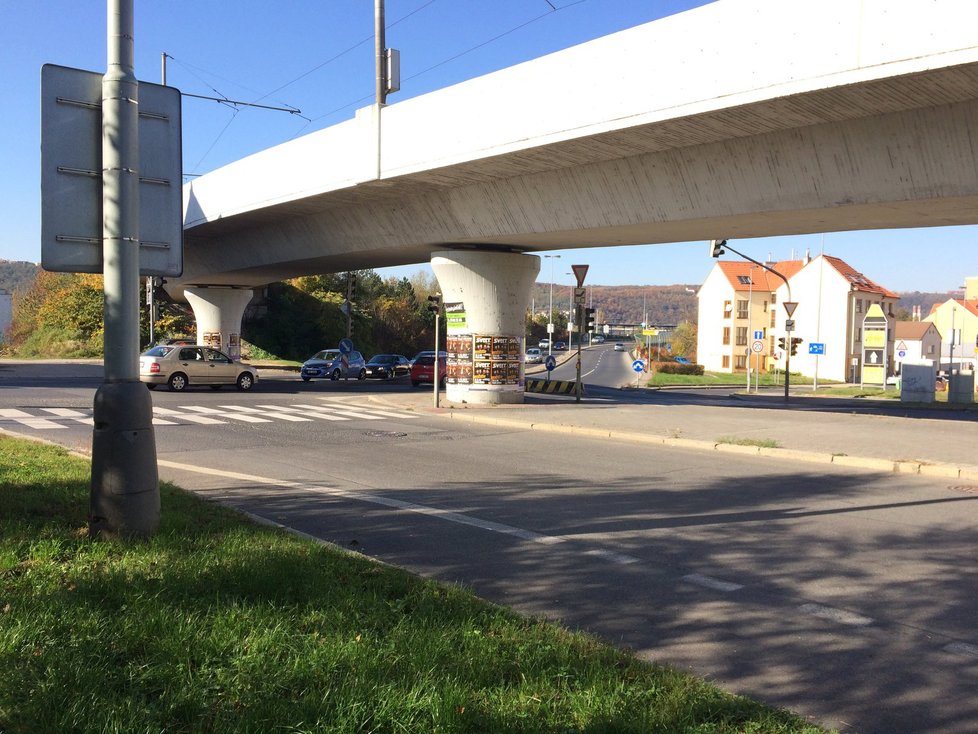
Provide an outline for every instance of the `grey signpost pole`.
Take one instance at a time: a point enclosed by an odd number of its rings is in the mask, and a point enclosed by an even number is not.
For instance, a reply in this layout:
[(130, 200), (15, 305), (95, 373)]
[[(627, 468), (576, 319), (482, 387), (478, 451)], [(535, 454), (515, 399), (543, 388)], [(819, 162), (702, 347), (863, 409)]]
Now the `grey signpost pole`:
[(133, 0), (107, 0), (107, 70), (103, 79), (102, 128), (104, 323), (104, 381), (95, 395), (90, 517), (89, 534), (144, 538), (156, 533), (160, 517), (160, 500), (151, 393), (139, 382), (138, 367), (139, 341), (139, 196), (138, 83), (134, 74)]

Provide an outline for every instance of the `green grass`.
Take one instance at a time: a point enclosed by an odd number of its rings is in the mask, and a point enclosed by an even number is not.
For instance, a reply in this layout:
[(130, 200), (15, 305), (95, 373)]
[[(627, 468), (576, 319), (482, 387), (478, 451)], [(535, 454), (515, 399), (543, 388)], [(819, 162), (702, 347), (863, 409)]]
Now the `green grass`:
[[(646, 384), (651, 387), (677, 385), (706, 385), (742, 387), (746, 390), (746, 373), (738, 373), (706, 372), (702, 375), (684, 375), (655, 372)], [(784, 373), (762, 373), (759, 377), (759, 385), (766, 387), (784, 385)], [(791, 373), (791, 386), (810, 385), (814, 382), (812, 378), (804, 377), (799, 374)], [(751, 388), (758, 380), (752, 374)], [(820, 379), (820, 384), (827, 382)]]
[(145, 542), (90, 540), (86, 532), (90, 464), (56, 448), (0, 436), (0, 731), (10, 734), (62, 731), (82, 732), (688, 732), (697, 734), (818, 732), (793, 716), (723, 692), (698, 679), (637, 660), (634, 656), (553, 624), (525, 618), (479, 600), (461, 588), (436, 584), (342, 551), (259, 525), (166, 484), (161, 488), (163, 520), (157, 537)]
[(722, 444), (730, 444), (746, 446), (755, 446), (765, 448), (778, 448), (780, 445), (778, 441), (771, 439), (740, 438), (729, 436), (723, 436), (717, 439), (717, 443)]

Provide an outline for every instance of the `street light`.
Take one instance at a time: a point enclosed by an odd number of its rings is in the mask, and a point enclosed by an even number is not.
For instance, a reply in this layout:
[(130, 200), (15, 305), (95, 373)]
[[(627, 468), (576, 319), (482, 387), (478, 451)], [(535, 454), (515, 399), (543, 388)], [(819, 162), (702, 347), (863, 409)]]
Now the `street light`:
[(550, 302), (548, 316), (548, 355), (552, 354), (553, 344), (553, 338), (554, 328), (552, 320), (553, 312), (553, 296), (554, 274), (554, 260), (560, 258), (560, 255), (544, 255), (544, 258), (551, 259), (551, 267)]

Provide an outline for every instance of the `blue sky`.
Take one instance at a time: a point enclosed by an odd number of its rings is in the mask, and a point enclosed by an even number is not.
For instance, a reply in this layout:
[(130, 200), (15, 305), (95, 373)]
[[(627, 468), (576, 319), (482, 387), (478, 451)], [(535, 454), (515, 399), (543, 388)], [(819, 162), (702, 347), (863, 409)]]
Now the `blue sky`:
[[(162, 53), (168, 53), (167, 82), (187, 93), (297, 108), (302, 115), (233, 106), (185, 97), (183, 105), (184, 172), (202, 174), (249, 154), (352, 117), (355, 110), (374, 101), (373, 0), (236, 0), (232, 3), (215, 0), (135, 0), (136, 75), (142, 80), (160, 82)], [(402, 90), (388, 98), (390, 104), (620, 30), (706, 3), (702, 0), (386, 0), (387, 46), (400, 49)], [(0, 119), (0, 159), (4, 166), (1, 196), (4, 226), (0, 235), (0, 259), (40, 261), (39, 70), (44, 62), (104, 72), (106, 52), (104, 0), (0, 0), (0, 87), (6, 107)], [(756, 259), (783, 259), (821, 251), (841, 257), (869, 277), (894, 291), (945, 291), (961, 287), (965, 276), (978, 275), (978, 226), (780, 237), (737, 241), (733, 246)], [(571, 283), (570, 264), (589, 263), (589, 285), (700, 283), (713, 265), (704, 242), (560, 251), (553, 269), (557, 283)], [(410, 274), (416, 267), (381, 270), (381, 274)], [(540, 279), (550, 281), (550, 261), (544, 261)]]

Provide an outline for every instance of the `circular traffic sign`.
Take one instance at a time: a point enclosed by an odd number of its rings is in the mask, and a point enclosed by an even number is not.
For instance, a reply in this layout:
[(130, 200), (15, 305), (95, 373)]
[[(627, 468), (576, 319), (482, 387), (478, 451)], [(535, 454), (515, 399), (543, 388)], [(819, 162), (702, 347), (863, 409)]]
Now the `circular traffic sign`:
[(551, 371), (555, 368), (556, 364), (556, 359), (553, 355), (549, 355), (544, 359), (544, 364), (547, 370)]
[(644, 360), (638, 359), (633, 361), (632, 366), (633, 371), (638, 372), (643, 372), (645, 368), (645, 364)]
[(352, 340), (348, 338), (343, 338), (339, 343), (339, 349), (341, 353), (345, 355), (350, 354), (353, 350), (353, 344)]
[(753, 352), (758, 353), (763, 352), (763, 341), (757, 340), (752, 343), (751, 348)]

